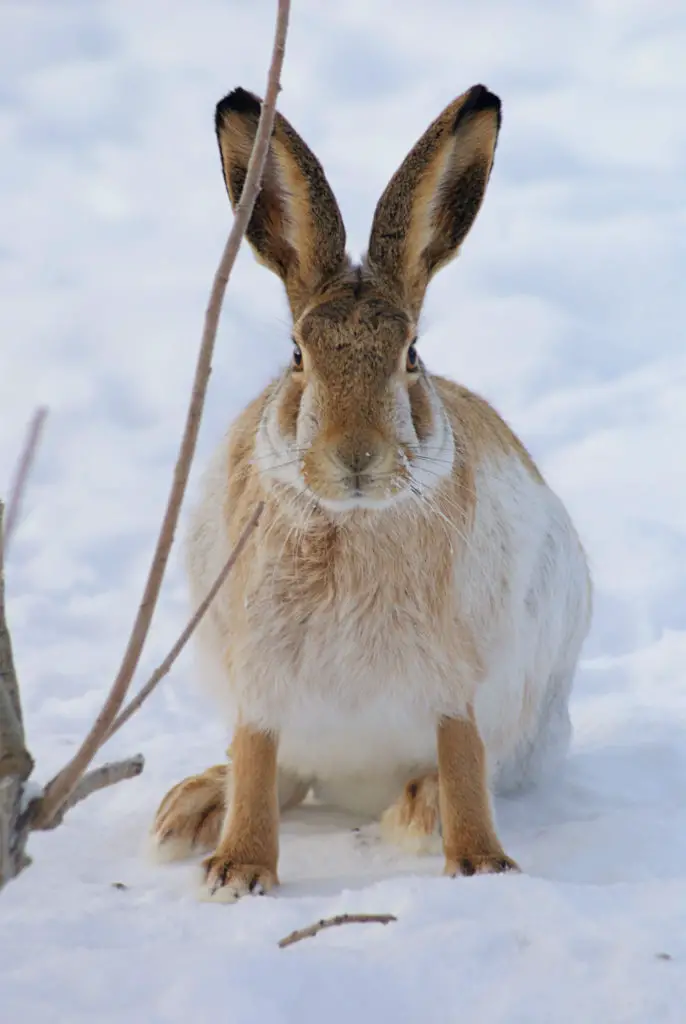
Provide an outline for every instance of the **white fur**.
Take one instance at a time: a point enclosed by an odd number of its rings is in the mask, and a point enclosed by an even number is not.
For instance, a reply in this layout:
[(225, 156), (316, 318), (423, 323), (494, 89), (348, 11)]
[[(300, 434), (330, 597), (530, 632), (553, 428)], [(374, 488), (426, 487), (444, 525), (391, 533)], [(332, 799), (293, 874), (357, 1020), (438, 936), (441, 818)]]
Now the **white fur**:
[(406, 388), (398, 384), (395, 391), (395, 424), (398, 441), (402, 444), (410, 445), (425, 457), (412, 461), (406, 460), (405, 464), (410, 476), (410, 491), (430, 492), (435, 489), (441, 479), (451, 473), (455, 456), (455, 445), (452, 427), (445, 409), (437, 394), (429, 376), (424, 380), (428, 386), (433, 427), (432, 433), (421, 443), (417, 435), (412, 418), (409, 396)]
[[(495, 789), (502, 791), (514, 789), (532, 780), (566, 752), (570, 731), (567, 703), (574, 670), (590, 621), (590, 590), (585, 556), (569, 517), (557, 496), (544, 484), (535, 480), (519, 459), (513, 457), (480, 468), (475, 481), (478, 497), (475, 522), (469, 534), (469, 553), (456, 564), (456, 582), (464, 612), (470, 617), (482, 660), (487, 667), (486, 677), (477, 690), (475, 708), (479, 729), (486, 746)], [(494, 618), (489, 610), (498, 599), (498, 581), (504, 572), (508, 580), (506, 598), (500, 615)]]

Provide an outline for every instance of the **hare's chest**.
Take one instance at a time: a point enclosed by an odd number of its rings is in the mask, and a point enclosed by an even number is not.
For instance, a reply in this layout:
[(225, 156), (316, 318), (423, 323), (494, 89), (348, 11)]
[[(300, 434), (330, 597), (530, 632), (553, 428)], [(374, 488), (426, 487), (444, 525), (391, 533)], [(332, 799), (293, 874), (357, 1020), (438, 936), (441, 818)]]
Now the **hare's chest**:
[(375, 610), (373, 623), (366, 602), (351, 602), (317, 610), (295, 628), (290, 619), (275, 622), (275, 634), (281, 638), (276, 647), (271, 677), (247, 696), (253, 712), (279, 735), (279, 761), (284, 768), (317, 781), (316, 791), (322, 799), (357, 810), (376, 814), (396, 798), (406, 780), (435, 764), (437, 708), (446, 700), (441, 681), (445, 677), (430, 646), (417, 637), (418, 620), (409, 609), (395, 606)]
[(242, 653), (243, 673), (237, 673), (235, 682), (244, 690), (242, 703), (258, 708), (260, 720), (276, 725), (276, 719), (317, 723), (342, 721), (350, 716), (371, 721), (376, 714), (388, 724), (395, 717), (405, 727), (414, 717), (442, 712), (454, 701), (457, 651), (448, 595), (438, 595), (436, 575), (402, 572), (402, 565), (376, 562), (370, 552), (369, 565), (356, 561), (347, 573), (335, 565), (315, 576), (302, 565), (300, 573), (266, 573), (260, 587), (253, 592), (247, 611), (249, 640)]

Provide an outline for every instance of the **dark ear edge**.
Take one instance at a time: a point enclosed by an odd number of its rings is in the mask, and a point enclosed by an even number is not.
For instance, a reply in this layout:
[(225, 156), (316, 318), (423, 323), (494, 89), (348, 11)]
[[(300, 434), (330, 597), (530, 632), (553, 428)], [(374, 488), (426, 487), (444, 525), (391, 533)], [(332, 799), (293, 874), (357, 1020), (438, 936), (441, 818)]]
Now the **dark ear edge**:
[[(259, 260), (279, 275), (284, 282), (294, 315), (325, 280), (339, 272), (346, 263), (344, 226), (338, 206), (320, 163), (288, 121), (277, 111), (261, 188), (245, 235)], [(261, 109), (261, 98), (239, 86), (221, 100), (215, 108), (215, 126), (225, 183), (234, 210), (240, 199)]]
[(237, 87), (217, 103), (215, 111), (215, 129), (218, 135), (225, 115), (231, 112), (252, 116), (258, 121), (261, 111), (261, 101), (256, 95), (241, 87)]
[(500, 98), (495, 94), (489, 91), (487, 87), (481, 84), (477, 84), (468, 91), (466, 99), (456, 114), (453, 126), (453, 133), (457, 132), (462, 123), (475, 114), (487, 111), (494, 111), (497, 119), (496, 130), (496, 135), (500, 132), (502, 121), (502, 104)]

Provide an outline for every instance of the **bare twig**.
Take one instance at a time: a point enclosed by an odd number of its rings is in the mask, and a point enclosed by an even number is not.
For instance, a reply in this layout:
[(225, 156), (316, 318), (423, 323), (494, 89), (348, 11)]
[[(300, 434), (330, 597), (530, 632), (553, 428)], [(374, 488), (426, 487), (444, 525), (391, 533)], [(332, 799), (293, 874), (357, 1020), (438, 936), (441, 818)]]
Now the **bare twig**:
[(393, 914), (362, 914), (343, 914), (320, 920), (305, 928), (294, 931), (279, 941), (278, 948), (285, 948), (303, 939), (315, 936), (321, 931), (332, 927), (349, 924), (364, 923), (372, 923), (387, 924), (398, 920)]
[(28, 428), (22, 452), (19, 459), (9, 493), (9, 500), (6, 513), (4, 530), (0, 535), (0, 542), (6, 555), (10, 542), (18, 521), (22, 502), (27, 483), (38, 447), (48, 411), (46, 407), (39, 407), (34, 413)]
[(132, 757), (122, 761), (107, 763), (86, 773), (81, 779), (67, 800), (59, 809), (54, 817), (48, 821), (42, 821), (40, 825), (33, 823), (39, 819), (32, 813), (32, 828), (43, 830), (53, 829), (59, 825), (68, 811), (93, 793), (122, 781), (136, 777), (142, 773), (144, 766), (144, 758), (142, 754), (138, 754)]
[(119, 671), (101, 711), (74, 757), (48, 784), (40, 810), (45, 820), (50, 820), (70, 795), (110, 730), (122, 706), (147, 636), (174, 536), (195, 448), (209, 379), (216, 332), (225, 290), (257, 196), (272, 133), (288, 22), (289, 0), (279, 0), (276, 29), (267, 87), (249, 163), (244, 187), (232, 228), (215, 276), (207, 309), (185, 428), (176, 464), (172, 486), (144, 592)]
[(229, 575), (248, 540), (249, 536), (256, 526), (264, 508), (264, 502), (259, 502), (248, 521), (228, 559), (212, 586), (170, 651), (139, 692), (118, 715), (105, 739), (109, 739), (140, 707), (162, 679), (169, 671), (205, 615)]

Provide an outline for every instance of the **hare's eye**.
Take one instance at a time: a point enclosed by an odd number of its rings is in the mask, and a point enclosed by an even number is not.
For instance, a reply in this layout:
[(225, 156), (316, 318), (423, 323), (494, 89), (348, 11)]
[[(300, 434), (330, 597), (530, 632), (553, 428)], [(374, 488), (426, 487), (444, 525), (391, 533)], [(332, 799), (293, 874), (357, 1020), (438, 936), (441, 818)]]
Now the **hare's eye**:
[(293, 370), (298, 371), (302, 370), (303, 363), (303, 359), (302, 352), (300, 348), (297, 344), (294, 344), (292, 363)]
[(415, 343), (414, 342), (408, 347), (406, 358), (406, 368), (407, 372), (416, 372), (418, 368), (418, 356)]

